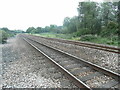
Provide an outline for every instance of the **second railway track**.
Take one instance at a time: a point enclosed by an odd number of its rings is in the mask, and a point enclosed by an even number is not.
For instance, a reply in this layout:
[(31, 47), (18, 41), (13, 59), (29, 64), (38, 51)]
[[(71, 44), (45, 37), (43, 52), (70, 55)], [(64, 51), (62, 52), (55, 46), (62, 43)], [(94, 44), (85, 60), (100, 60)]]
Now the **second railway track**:
[[(55, 41), (65, 43), (67, 43), (80, 46), (91, 48), (101, 50), (110, 52), (120, 54), (120, 48), (118, 47), (113, 47), (106, 45), (99, 44), (91, 43), (83, 42), (70, 40), (60, 39), (54, 38), (42, 37), (40, 35), (39, 38), (43, 38), (43, 39)], [(39, 36), (34, 36), (34, 37), (38, 37)], [(31, 36), (33, 36), (32, 34)]]
[(119, 74), (103, 68), (94, 64), (88, 62), (84, 60), (70, 54), (66, 53), (62, 51), (49, 46), (43, 44), (39, 42), (35, 41), (32, 39), (28, 38), (24, 38), (25, 42), (26, 41), (35, 48), (48, 58), (68, 76), (78, 87), (83, 88), (89, 89), (96, 88), (117, 88), (119, 87), (119, 83), (118, 78), (119, 80), (120, 76)]

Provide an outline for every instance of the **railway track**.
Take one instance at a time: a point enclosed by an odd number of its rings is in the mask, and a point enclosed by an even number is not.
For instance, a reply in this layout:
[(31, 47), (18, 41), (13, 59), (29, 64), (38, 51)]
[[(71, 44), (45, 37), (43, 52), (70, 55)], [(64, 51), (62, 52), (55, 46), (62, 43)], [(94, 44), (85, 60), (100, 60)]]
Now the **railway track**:
[[(90, 43), (77, 41), (70, 40), (60, 39), (52, 38), (42, 37), (40, 35), (39, 38), (43, 38), (49, 40), (56, 41), (60, 42), (65, 43), (76, 45), (86, 47), (96, 49), (106, 51), (115, 53), (120, 54), (120, 48), (118, 47), (113, 47), (99, 44)], [(34, 37), (38, 37), (39, 36), (36, 36)], [(31, 36), (32, 36), (32, 35), (31, 34)]]
[[(119, 82), (120, 74), (116, 73), (101, 67), (86, 61), (82, 59), (72, 55), (65, 52), (49, 46), (43, 44), (32, 39), (28, 38), (24, 36), (24, 40), (27, 42), (36, 49), (44, 55), (57, 67), (71, 80), (80, 88), (85, 88), (89, 90), (92, 90), (92, 88), (118, 88), (120, 83)], [(95, 81), (98, 80), (98, 82)], [(88, 82), (92, 81), (91, 82), (91, 83)], [(96, 84), (97, 83), (99, 84)]]

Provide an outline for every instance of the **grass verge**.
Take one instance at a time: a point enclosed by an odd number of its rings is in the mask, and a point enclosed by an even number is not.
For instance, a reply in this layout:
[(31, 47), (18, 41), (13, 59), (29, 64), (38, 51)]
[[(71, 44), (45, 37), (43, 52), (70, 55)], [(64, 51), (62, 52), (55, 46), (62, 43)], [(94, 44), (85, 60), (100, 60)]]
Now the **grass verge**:
[(79, 37), (74, 37), (74, 35), (72, 34), (63, 34), (49, 33), (42, 33), (40, 34), (33, 34), (33, 35), (45, 37), (56, 38), (60, 38), (68, 40), (82, 41), (86, 42), (90, 42), (100, 44), (110, 45), (114, 46), (118, 46), (120, 42), (118, 40), (118, 36), (114, 36), (111, 38), (107, 37), (95, 36), (91, 35), (87, 35)]

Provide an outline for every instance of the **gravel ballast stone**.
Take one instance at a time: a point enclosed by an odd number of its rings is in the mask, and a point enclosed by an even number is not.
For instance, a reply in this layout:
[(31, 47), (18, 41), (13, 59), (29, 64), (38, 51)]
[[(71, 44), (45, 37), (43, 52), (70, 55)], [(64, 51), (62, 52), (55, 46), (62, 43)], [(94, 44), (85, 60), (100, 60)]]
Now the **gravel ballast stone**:
[(52, 40), (48, 40), (37, 36), (27, 35), (27, 37), (31, 38), (39, 42), (43, 42), (42, 43), (47, 45), (50, 46), (54, 47), (55, 48), (60, 49), (66, 52), (76, 56), (83, 59), (98, 65), (110, 70), (114, 71), (115, 72), (119, 73), (120, 69), (119, 60), (118, 61), (119, 56), (118, 54), (110, 52), (99, 50), (91, 48), (81, 46), (70, 44), (57, 41)]
[[(2, 87), (5, 88), (78, 88), (67, 78), (56, 68), (50, 63), (49, 63), (48, 59), (33, 48), (30, 45), (20, 38), (19, 39), (19, 35), (16, 37), (8, 40), (8, 44), (4, 44), (2, 47), (2, 54), (3, 52), (2, 61), (2, 72), (3, 70), (2, 77)], [(45, 68), (45, 63), (48, 66), (46, 67)], [(59, 76), (56, 75), (59, 74)], [(64, 84), (65, 83), (67, 84)]]

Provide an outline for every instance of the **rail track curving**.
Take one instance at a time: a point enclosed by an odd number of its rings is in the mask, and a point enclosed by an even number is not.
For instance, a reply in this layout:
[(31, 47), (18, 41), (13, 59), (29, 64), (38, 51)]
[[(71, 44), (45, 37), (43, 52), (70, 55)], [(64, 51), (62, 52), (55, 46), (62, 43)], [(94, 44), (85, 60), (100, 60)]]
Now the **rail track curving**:
[[(84, 88), (90, 90), (92, 90), (94, 88), (117, 88), (119, 87), (120, 81), (119, 83), (120, 74), (114, 72), (106, 69), (97, 65), (93, 64), (82, 59), (70, 54), (58, 49), (52, 47), (41, 43), (36, 41), (32, 39), (27, 37), (28, 36), (22, 36), (24, 37), (23, 39), (27, 42), (33, 47), (38, 50), (38, 51), (44, 55), (59, 69), (71, 80), (80, 88)], [(100, 78), (103, 77), (107, 80), (100, 81), (100, 80), (98, 81), (99, 85), (94, 86), (93, 84), (93, 86), (87, 82), (91, 81), (89, 80), (93, 80), (93, 81)]]

